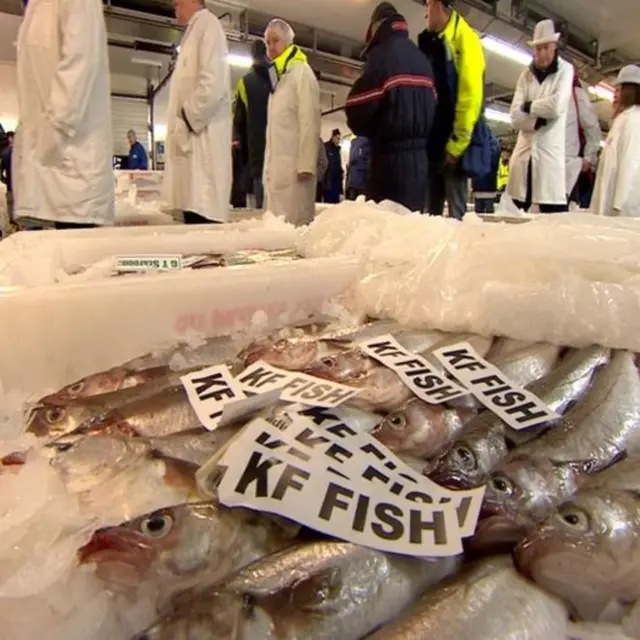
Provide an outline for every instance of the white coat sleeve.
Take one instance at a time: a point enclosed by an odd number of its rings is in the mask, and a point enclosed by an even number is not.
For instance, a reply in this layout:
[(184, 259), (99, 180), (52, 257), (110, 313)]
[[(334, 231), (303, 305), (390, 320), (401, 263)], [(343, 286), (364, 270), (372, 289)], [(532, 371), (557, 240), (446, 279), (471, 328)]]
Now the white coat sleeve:
[(569, 100), (571, 99), (574, 72), (573, 67), (567, 64), (561, 64), (556, 77), (553, 81), (555, 86), (550, 94), (532, 101), (530, 112), (532, 116), (549, 120), (557, 119), (567, 109)]
[[(640, 147), (640, 128), (634, 125), (630, 120), (626, 120), (616, 138), (617, 173), (615, 183), (613, 206), (614, 213), (618, 214), (625, 211), (628, 207), (630, 194), (634, 191), (634, 182), (637, 178), (638, 166), (640, 166), (640, 159), (637, 154)], [(637, 202), (632, 204), (637, 206)]]
[(526, 113), (521, 108), (526, 101), (527, 77), (528, 71), (524, 71), (521, 75), (517, 83), (515, 92), (510, 111), (512, 125), (519, 130), (530, 133), (535, 131), (536, 118)]
[(296, 74), (296, 84), (298, 104), (298, 129), (299, 133), (297, 163), (297, 173), (317, 174), (318, 146), (320, 139), (320, 104), (319, 85), (310, 66), (299, 64), (300, 72)]
[(596, 164), (602, 138), (602, 132), (597, 114), (587, 92), (582, 88), (577, 91), (577, 97), (579, 105), (580, 120), (586, 136), (586, 142), (584, 156), (592, 165)]
[[(222, 28), (205, 28), (202, 32), (198, 43), (197, 68), (197, 80), (195, 88), (182, 106), (189, 126), (197, 134), (201, 133), (210, 123), (220, 102), (225, 99), (229, 99), (230, 89), (226, 75), (224, 65), (228, 64), (226, 60), (226, 41)], [(209, 27), (212, 21), (206, 21), (204, 27)]]
[(74, 136), (84, 119), (91, 97), (94, 84), (93, 78), (97, 71), (97, 58), (101, 48), (95, 41), (97, 33), (106, 35), (101, 3), (87, 0), (59, 0), (60, 11), (59, 15), (60, 43), (60, 59), (52, 83), (47, 109), (47, 116), (54, 128), (65, 136), (70, 138)]

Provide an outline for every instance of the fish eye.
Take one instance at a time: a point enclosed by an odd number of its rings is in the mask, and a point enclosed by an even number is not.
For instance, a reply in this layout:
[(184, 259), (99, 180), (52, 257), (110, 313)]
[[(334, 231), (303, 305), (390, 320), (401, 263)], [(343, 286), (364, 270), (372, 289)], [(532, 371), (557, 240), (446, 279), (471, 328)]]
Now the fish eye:
[(331, 368), (335, 366), (336, 362), (334, 358), (329, 356), (324, 356), (326, 357), (321, 358), (320, 362), (325, 366)]
[(589, 517), (584, 511), (571, 507), (562, 510), (557, 516), (565, 527), (583, 532), (588, 530), (590, 526)]
[(274, 345), (274, 348), (279, 351), (283, 351), (287, 348), (289, 344), (288, 340), (284, 339), (279, 339), (281, 340), (276, 341)]
[(169, 534), (173, 525), (173, 518), (167, 514), (154, 514), (143, 520), (140, 527), (141, 532), (148, 537), (156, 539), (162, 538)]
[(477, 467), (477, 461), (474, 452), (468, 447), (464, 445), (459, 445), (453, 450), (453, 454), (456, 461), (460, 466), (467, 470), (475, 470)]
[(70, 442), (61, 442), (57, 443), (54, 443), (51, 445), (57, 452), (62, 453), (66, 452), (70, 450), (74, 447), (74, 443)]
[(510, 496), (513, 490), (513, 485), (509, 479), (502, 475), (496, 475), (491, 478), (490, 483), (491, 488), (497, 493)]
[(390, 415), (388, 419), (388, 423), (393, 430), (399, 430), (397, 431), (403, 430), (406, 426), (407, 422), (403, 414), (398, 413)]
[(65, 410), (60, 407), (55, 407), (46, 410), (45, 415), (45, 419), (50, 425), (54, 425), (59, 423), (65, 418), (66, 414)]
[(85, 386), (85, 382), (83, 381), (79, 381), (72, 385), (68, 388), (68, 392), (72, 394), (76, 394), (80, 393), (84, 390)]

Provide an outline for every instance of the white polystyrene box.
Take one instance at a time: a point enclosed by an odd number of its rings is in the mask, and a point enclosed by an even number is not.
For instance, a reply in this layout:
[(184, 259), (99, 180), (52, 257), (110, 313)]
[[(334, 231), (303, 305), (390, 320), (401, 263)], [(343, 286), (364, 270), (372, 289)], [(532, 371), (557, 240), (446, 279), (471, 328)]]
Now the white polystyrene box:
[(273, 327), (317, 317), (328, 300), (347, 291), (356, 280), (360, 264), (351, 258), (334, 257), (221, 269), (171, 273), (158, 277), (135, 276), (87, 284), (64, 284), (54, 287), (39, 287), (5, 290), (0, 297), (0, 390), (16, 390), (35, 394), (67, 384), (86, 375), (112, 367), (164, 345), (195, 335), (213, 337), (248, 329), (256, 317)]

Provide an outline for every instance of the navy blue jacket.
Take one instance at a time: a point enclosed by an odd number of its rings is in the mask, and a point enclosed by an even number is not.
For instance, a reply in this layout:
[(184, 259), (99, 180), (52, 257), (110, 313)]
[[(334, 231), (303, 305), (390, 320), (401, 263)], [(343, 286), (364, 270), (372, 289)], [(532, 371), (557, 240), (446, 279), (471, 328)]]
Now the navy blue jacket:
[(12, 155), (13, 147), (9, 144), (0, 157), (0, 181), (5, 184), (9, 193), (12, 193)]
[(377, 201), (391, 199), (413, 210), (422, 210), (425, 202), (428, 174), (427, 148), (437, 101), (431, 64), (414, 43), (409, 40), (407, 24), (401, 15), (384, 21), (369, 43), (364, 71), (351, 90), (346, 106), (347, 123), (354, 134), (369, 138), (371, 149), (371, 172), (368, 193), (370, 198)]
[(370, 169), (370, 147), (368, 139), (364, 137), (356, 137), (351, 143), (347, 183), (347, 187), (360, 190), (366, 190), (368, 186), (368, 182)]
[(489, 172), (483, 176), (474, 178), (472, 182), (473, 191), (477, 193), (490, 193), (497, 192), (497, 188), (498, 174), (502, 149), (500, 143), (496, 137), (491, 135), (490, 143), (491, 147), (491, 168)]
[(137, 142), (131, 146), (129, 153), (127, 166), (128, 170), (148, 170), (148, 159), (146, 151), (140, 142)]

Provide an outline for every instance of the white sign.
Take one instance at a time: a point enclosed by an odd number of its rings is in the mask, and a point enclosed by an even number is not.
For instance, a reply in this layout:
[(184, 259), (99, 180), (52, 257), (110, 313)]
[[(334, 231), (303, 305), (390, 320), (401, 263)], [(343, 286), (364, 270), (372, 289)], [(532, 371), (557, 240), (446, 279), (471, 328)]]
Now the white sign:
[[(325, 465), (319, 465), (313, 451), (310, 435), (307, 442), (291, 441), (287, 434), (261, 418), (249, 424), (240, 436), (226, 451), (220, 462), (225, 469), (218, 490), (219, 501), (228, 506), (242, 506), (277, 514), (304, 524), (320, 532), (358, 544), (384, 551), (408, 555), (432, 557), (458, 555), (462, 549), (457, 515), (452, 505), (409, 501), (394, 494), (384, 486), (373, 486), (367, 478), (351, 476), (343, 472), (349, 469), (348, 454), (338, 449), (333, 450), (331, 470)], [(316, 429), (314, 437), (321, 437), (322, 432)]]
[(435, 357), (441, 362), (445, 369), (463, 383), (478, 400), (512, 428), (520, 430), (539, 425), (558, 419), (558, 415), (548, 407), (535, 395), (510, 381), (499, 369), (484, 359), (467, 343), (460, 343), (434, 351)]
[(150, 255), (144, 255), (140, 256), (121, 256), (117, 258), (116, 267), (117, 271), (122, 272), (157, 271), (162, 271), (181, 270), (183, 266), (181, 255), (162, 255), (158, 256)]
[(337, 383), (323, 380), (306, 374), (279, 369), (259, 360), (236, 377), (241, 387), (245, 392), (256, 393), (265, 393), (277, 389), (281, 389), (281, 399), (285, 401), (328, 408), (334, 408), (346, 402), (358, 394), (359, 390)]
[(469, 394), (468, 390), (439, 373), (427, 360), (405, 349), (390, 334), (359, 343), (359, 347), (369, 356), (395, 372), (412, 392), (420, 399), (428, 403), (438, 405)]

